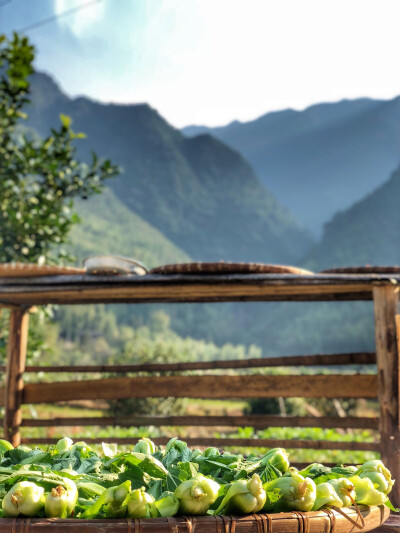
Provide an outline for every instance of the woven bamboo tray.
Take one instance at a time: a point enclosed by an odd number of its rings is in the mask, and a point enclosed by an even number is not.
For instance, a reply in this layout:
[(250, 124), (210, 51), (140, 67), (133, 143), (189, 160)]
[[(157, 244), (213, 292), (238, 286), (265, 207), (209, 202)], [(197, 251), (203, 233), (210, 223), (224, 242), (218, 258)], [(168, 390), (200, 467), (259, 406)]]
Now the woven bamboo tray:
[(87, 270), (74, 267), (67, 267), (48, 265), (27, 264), (21, 263), (6, 263), (4, 264), (0, 264), (0, 278), (32, 277), (34, 277), (64, 275), (79, 275), (84, 274)]
[(334, 274), (392, 274), (396, 274), (400, 273), (400, 266), (396, 265), (397, 266), (358, 266), (350, 267), (334, 268), (323, 270), (319, 273)]
[(296, 267), (284, 265), (277, 265), (258, 263), (229, 262), (221, 261), (219, 262), (199, 262), (172, 264), (165, 265), (156, 267), (151, 270), (149, 274), (191, 274), (195, 275), (199, 274), (204, 275), (229, 274), (284, 274), (307, 275), (312, 275), (313, 272)]
[(46, 519), (0, 519), (0, 533), (78, 533), (230, 533), (345, 533), (366, 532), (378, 527), (390, 516), (390, 511), (386, 506), (372, 507), (359, 506), (364, 520), (364, 527), (361, 526), (360, 519), (355, 509), (351, 508), (343, 510), (348, 518), (332, 510), (327, 510), (305, 513), (296, 512), (286, 513), (248, 515), (239, 517), (231, 516), (210, 516), (161, 518), (137, 520), (125, 519), (101, 520)]

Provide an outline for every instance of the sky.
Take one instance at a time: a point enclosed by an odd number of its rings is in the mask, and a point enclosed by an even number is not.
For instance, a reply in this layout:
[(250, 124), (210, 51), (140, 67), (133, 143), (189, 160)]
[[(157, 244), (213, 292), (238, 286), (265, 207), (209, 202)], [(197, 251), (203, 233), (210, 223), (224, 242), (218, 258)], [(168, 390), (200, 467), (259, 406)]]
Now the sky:
[[(312, 104), (349, 98), (368, 97), (388, 99), (400, 94), (400, 33), (398, 29), (400, 10), (400, 0), (0, 0), (0, 32), (10, 33), (59, 14), (58, 19), (25, 31), (37, 49), (36, 68), (52, 75), (69, 96), (84, 95), (106, 102), (140, 103), (147, 102), (177, 128), (191, 124), (222, 125), (234, 120), (247, 121), (273, 110), (288, 108), (302, 109)], [(76, 7), (82, 9), (69, 13), (64, 13)]]

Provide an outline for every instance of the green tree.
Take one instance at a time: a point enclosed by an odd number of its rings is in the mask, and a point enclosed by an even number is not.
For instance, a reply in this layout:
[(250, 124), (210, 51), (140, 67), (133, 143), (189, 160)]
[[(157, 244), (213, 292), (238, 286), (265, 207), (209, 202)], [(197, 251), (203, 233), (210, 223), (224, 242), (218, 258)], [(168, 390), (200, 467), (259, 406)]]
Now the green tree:
[(85, 135), (72, 132), (70, 118), (61, 114), (60, 129), (53, 129), (47, 138), (39, 139), (22, 126), (21, 122), (26, 116), (23, 109), (29, 102), (29, 77), (33, 72), (34, 49), (27, 38), (16, 34), (9, 40), (0, 35), (0, 240), (0, 262), (18, 261), (31, 262), (60, 260), (64, 256), (60, 245), (66, 242), (72, 225), (79, 220), (73, 209), (73, 200), (78, 197), (84, 198), (101, 191), (103, 181), (119, 173), (119, 169), (108, 160), (99, 160), (94, 152), (90, 165), (76, 159), (76, 141)]
[[(40, 139), (21, 124), (27, 116), (23, 110), (29, 102), (29, 77), (33, 72), (34, 49), (26, 37), (15, 34), (10, 40), (0, 34), (0, 263), (13, 261), (32, 262), (56, 262), (66, 257), (60, 246), (67, 241), (71, 226), (79, 220), (73, 210), (74, 198), (86, 198), (101, 191), (103, 182), (119, 173), (119, 169), (108, 160), (101, 160), (93, 153), (90, 165), (76, 159), (76, 142), (85, 135), (72, 132), (70, 118), (61, 114), (61, 127), (52, 130), (47, 138)], [(44, 331), (43, 324), (49, 314), (41, 312), (34, 315), (30, 334), (28, 354), (32, 359), (44, 346)], [(5, 358), (5, 347), (8, 331), (7, 314), (0, 315), (0, 358)]]

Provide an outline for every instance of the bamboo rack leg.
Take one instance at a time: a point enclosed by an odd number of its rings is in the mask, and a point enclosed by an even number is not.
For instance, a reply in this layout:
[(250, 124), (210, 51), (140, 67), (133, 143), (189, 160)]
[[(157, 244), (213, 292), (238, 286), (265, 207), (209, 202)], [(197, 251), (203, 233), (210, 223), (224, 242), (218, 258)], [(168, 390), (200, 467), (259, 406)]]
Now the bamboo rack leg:
[(29, 316), (29, 311), (21, 309), (11, 311), (10, 316), (9, 334), (7, 358), (6, 377), (5, 411), (4, 422), (4, 430), (5, 438), (11, 442), (14, 446), (18, 446), (21, 440), (20, 431), (20, 427), (22, 419), (21, 409), (23, 386), (23, 373), (25, 369), (26, 353), (28, 332)]
[(381, 455), (383, 461), (391, 471), (393, 477), (396, 481), (391, 497), (392, 502), (396, 507), (400, 505), (400, 419), (399, 384), (400, 374), (399, 370), (400, 334), (400, 318), (398, 314), (398, 289), (394, 287), (375, 287), (373, 291), (375, 318), (375, 331), (378, 379), (378, 395), (380, 406), (380, 419)]

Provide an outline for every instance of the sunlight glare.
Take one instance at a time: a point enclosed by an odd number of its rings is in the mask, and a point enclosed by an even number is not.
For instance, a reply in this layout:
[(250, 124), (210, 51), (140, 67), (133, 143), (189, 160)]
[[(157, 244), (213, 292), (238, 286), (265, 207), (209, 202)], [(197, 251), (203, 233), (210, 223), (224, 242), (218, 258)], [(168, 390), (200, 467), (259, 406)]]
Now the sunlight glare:
[[(78, 36), (79, 36), (91, 26), (101, 21), (104, 13), (104, 2), (100, 1), (69, 15), (65, 17), (61, 17), (59, 23), (66, 26)], [(73, 3), (69, 0), (55, 0), (54, 10), (55, 14), (59, 15), (75, 7), (83, 6), (88, 3), (89, 0), (77, 0)]]

